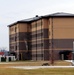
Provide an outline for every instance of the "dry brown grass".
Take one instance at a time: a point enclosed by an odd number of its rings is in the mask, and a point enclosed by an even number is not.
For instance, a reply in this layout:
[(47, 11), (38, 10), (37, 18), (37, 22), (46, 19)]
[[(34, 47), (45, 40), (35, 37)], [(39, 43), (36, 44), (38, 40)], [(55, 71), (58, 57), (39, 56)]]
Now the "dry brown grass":
[[(44, 63), (51, 63), (48, 61), (21, 61), (19, 62), (9, 62), (6, 64), (0, 64), (0, 75), (34, 75), (32, 74), (37, 75), (74, 75), (74, 69), (73, 68), (69, 68), (61, 69), (60, 68), (56, 69), (52, 68), (53, 69), (41, 69), (29, 70), (17, 69), (9, 68), (7, 67), (14, 66), (40, 66)], [(63, 66), (67, 66), (71, 64), (69, 62), (61, 61), (55, 61), (54, 65), (58, 66), (62, 65)]]
[[(8, 62), (7, 64), (3, 62), (3, 65), (1, 61), (0, 68), (2, 67), (3, 69), (3, 67), (16, 66), (40, 66), (44, 63), (49, 63), (51, 65), (49, 61), (22, 61), (18, 62)], [(70, 62), (62, 61), (55, 61), (54, 64), (54, 66), (70, 66), (72, 64)]]
[(55, 61), (54, 64), (54, 66), (70, 66), (71, 64), (71, 62), (61, 61)]
[(5, 68), (0, 68), (0, 75), (74, 75), (74, 69), (72, 68), (63, 68), (65, 69), (61, 68), (63, 69), (57, 68), (58, 69), (53, 68), (49, 69), (37, 69), (33, 70), (35, 69), (31, 70), (27, 70), (19, 69)]

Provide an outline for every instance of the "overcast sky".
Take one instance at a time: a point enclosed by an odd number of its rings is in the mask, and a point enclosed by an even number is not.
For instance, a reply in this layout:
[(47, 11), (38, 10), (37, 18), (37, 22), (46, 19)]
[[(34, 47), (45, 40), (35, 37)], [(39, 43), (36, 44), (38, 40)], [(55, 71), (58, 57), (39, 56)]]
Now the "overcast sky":
[(7, 25), (8, 25), (16, 21), (28, 18), (33, 17), (36, 15), (42, 16), (40, 15), (45, 15), (53, 13), (60, 12), (73, 13), (74, 15), (74, 0), (0, 0), (0, 48), (4, 47), (8, 48), (6, 49), (9, 50), (9, 31)]

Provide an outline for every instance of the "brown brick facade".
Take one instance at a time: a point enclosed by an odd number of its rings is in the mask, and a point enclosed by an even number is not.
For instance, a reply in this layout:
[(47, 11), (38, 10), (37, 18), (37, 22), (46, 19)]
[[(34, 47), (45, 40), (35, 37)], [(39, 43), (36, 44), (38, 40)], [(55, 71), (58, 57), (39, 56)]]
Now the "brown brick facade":
[(69, 54), (71, 54), (73, 45), (72, 47), (72, 45), (74, 40), (74, 16), (73, 14), (61, 13), (58, 13), (49, 15), (46, 16), (36, 17), (24, 20), (19, 21), (10, 25), (9, 26), (9, 36), (10, 52), (15, 52), (16, 54), (16, 58), (18, 58), (18, 60), (47, 60), (51, 59), (52, 55), (52, 49), (53, 51), (53, 56), (55, 60), (61, 60), (70, 59), (70, 56), (68, 59)]

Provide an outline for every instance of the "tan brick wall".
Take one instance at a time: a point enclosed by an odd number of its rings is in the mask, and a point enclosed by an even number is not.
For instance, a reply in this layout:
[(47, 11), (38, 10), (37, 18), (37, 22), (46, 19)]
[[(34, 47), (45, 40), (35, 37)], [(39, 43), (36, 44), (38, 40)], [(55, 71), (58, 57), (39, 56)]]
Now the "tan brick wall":
[(9, 28), (9, 36), (11, 34), (15, 34), (15, 27), (17, 27), (17, 23), (16, 25), (14, 25), (10, 27)]
[(48, 19), (42, 19), (43, 24), (42, 22), (43, 25), (43, 29), (48, 29), (49, 25), (49, 23)]
[[(53, 38), (56, 39), (74, 39), (74, 18), (53, 18)], [(51, 38), (52, 37), (51, 33), (52, 35), (52, 21), (51, 23), (50, 21), (49, 29), (50, 33), (49, 37)], [(49, 20), (51, 21), (51, 19)]]
[(28, 24), (26, 23), (20, 23), (19, 26), (19, 32), (27, 32), (28, 31), (27, 27), (28, 29)]

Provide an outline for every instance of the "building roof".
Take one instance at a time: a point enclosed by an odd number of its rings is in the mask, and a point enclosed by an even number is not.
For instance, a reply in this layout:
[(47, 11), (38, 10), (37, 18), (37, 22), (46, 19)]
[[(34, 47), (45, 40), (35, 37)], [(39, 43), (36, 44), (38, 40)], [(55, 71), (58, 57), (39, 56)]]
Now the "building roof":
[(32, 18), (21, 20), (18, 22), (30, 22), (38, 20), (42, 18), (42, 16), (37, 16)]
[(24, 19), (16, 22), (9, 25), (7, 26), (9, 27), (18, 23), (28, 23), (38, 20), (42, 18), (42, 16), (37, 16), (32, 18), (26, 19)]
[(43, 16), (45, 17), (74, 17), (74, 14), (61, 12), (57, 12), (57, 13), (50, 14), (48, 15)]
[(50, 15), (40, 16), (36, 15), (36, 17), (31, 18), (18, 21), (12, 24), (8, 25), (9, 27), (18, 23), (28, 23), (39, 20), (39, 19), (44, 18), (57, 17), (74, 17), (74, 14), (67, 13), (61, 12), (57, 12), (59, 13), (48, 14)]

